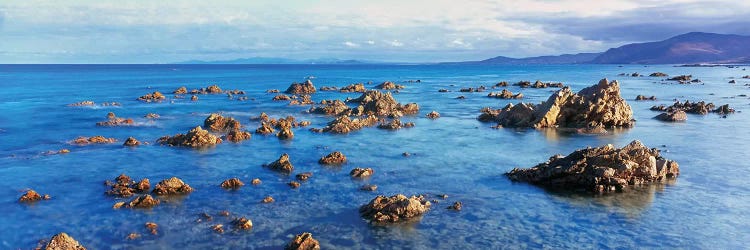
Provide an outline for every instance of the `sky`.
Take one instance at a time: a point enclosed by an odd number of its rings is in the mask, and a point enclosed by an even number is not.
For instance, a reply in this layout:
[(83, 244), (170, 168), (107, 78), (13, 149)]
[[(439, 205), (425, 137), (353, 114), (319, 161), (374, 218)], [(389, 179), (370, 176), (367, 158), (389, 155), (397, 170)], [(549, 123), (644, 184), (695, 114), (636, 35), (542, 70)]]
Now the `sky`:
[(298, 59), (332, 58), (390, 62), (429, 62), (479, 60), (497, 56), (521, 57), (602, 51), (629, 43), (661, 40), (684, 33), (695, 31), (750, 35), (750, 1), (740, 0), (695, 1), (689, 0), (510, 0), (386, 0), (370, 1), (348, 0), (317, 1), (313, 0), (183, 1), (102, 1), (70, 0), (64, 1), (0, 0), (0, 63), (166, 63), (193, 60), (224, 60), (255, 57), (272, 57)]

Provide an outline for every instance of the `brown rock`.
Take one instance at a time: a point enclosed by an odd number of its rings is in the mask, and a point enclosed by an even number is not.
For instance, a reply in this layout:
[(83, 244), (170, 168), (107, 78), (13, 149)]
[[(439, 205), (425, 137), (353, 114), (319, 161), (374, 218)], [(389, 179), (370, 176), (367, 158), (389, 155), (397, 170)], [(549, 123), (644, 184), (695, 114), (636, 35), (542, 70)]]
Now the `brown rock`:
[(362, 186), (359, 189), (363, 191), (369, 191), (373, 192), (377, 190), (378, 186), (376, 185), (370, 184), (366, 184)]
[(274, 101), (287, 101), (292, 99), (291, 97), (283, 94), (280, 94), (275, 96), (271, 99)]
[(319, 88), (320, 91), (337, 91), (338, 89), (337, 87), (333, 86), (324, 86)]
[(126, 146), (138, 146), (142, 143), (133, 137), (128, 137), (130, 138), (127, 138), (123, 145)]
[(438, 112), (434, 111), (431, 112), (426, 115), (426, 117), (432, 119), (436, 119), (440, 117), (440, 114)]
[(347, 159), (345, 155), (339, 151), (335, 151), (325, 156), (320, 158), (318, 162), (321, 164), (341, 164), (346, 163)]
[(277, 89), (270, 89), (265, 92), (267, 93), (277, 93), (281, 92)]
[(519, 93), (518, 94), (514, 94), (506, 89), (503, 89), (500, 93), (496, 92), (491, 92), (486, 96), (490, 97), (502, 99), (521, 99), (523, 98), (523, 94)]
[(293, 139), (294, 135), (294, 134), (291, 129), (291, 127), (285, 127), (281, 129), (279, 133), (276, 134), (276, 136), (280, 139), (285, 140), (289, 140)]
[(198, 99), (199, 98), (195, 95), (192, 95), (191, 97), (191, 101), (197, 101)]
[(311, 233), (306, 232), (301, 234), (296, 235), (294, 239), (287, 244), (284, 249), (287, 250), (320, 250), (320, 245), (318, 241), (313, 238)]
[(289, 186), (293, 189), (299, 188), (300, 184), (301, 183), (294, 181), (292, 181), (288, 183), (288, 187)]
[(236, 130), (232, 130), (225, 136), (226, 140), (228, 140), (234, 142), (240, 142), (245, 140), (249, 140), (252, 136), (250, 132), (246, 131), (243, 130), (243, 131), (235, 129)]
[(312, 94), (316, 92), (316, 89), (313, 84), (310, 80), (305, 81), (307, 82), (301, 83), (295, 83), (291, 84), (285, 92), (285, 93), (292, 94)]
[(149, 191), (150, 187), (150, 180), (145, 178), (138, 182), (133, 181), (130, 177), (124, 174), (122, 174), (115, 178), (114, 182), (110, 181), (106, 181), (105, 184), (111, 188), (104, 193), (109, 195), (121, 197), (129, 197), (136, 193), (145, 193)]
[(137, 233), (130, 233), (126, 238), (126, 239), (131, 240), (135, 240), (141, 237), (141, 235)]
[(687, 82), (691, 81), (692, 77), (692, 75), (679, 75), (681, 76), (676, 76), (668, 79), (666, 80), (673, 81)]
[(389, 122), (384, 122), (379, 125), (378, 128), (383, 129), (393, 130), (397, 130), (403, 128), (407, 128), (414, 127), (414, 123), (412, 122), (402, 123), (399, 119), (395, 118), (397, 119), (393, 119)]
[(80, 136), (72, 141), (72, 144), (82, 145), (93, 144), (104, 144), (113, 143), (117, 141), (116, 139), (112, 138), (107, 138), (103, 136), (97, 135), (99, 136), (87, 137)]
[(238, 189), (243, 186), (244, 186), (244, 183), (237, 178), (230, 178), (232, 179), (228, 179), (222, 182), (220, 186), (223, 188), (228, 189)]
[(296, 175), (296, 179), (300, 180), (301, 181), (305, 181), (309, 179), (313, 174), (310, 172), (305, 172)]
[(261, 124), (259, 128), (254, 132), (257, 134), (261, 134), (266, 135), (275, 133), (275, 130), (272, 125), (266, 122), (261, 122)]
[(289, 174), (293, 172), (294, 168), (293, 166), (289, 160), (289, 155), (285, 153), (284, 153), (275, 161), (268, 164), (263, 165), (272, 170), (284, 173)]
[(389, 81), (387, 81), (375, 86), (374, 88), (379, 89), (387, 90), (398, 89), (403, 89), (404, 87), (403, 85), (399, 85)]
[(176, 177), (171, 177), (170, 179), (166, 179), (161, 181), (157, 184), (152, 192), (157, 195), (183, 195), (191, 193), (193, 190), (189, 185), (185, 183), (180, 179)]
[(232, 223), (236, 228), (244, 230), (248, 230), (252, 228), (253, 226), (253, 224), (251, 220), (246, 218), (247, 217), (241, 217), (233, 220)]
[(222, 142), (222, 140), (216, 136), (211, 134), (206, 130), (202, 129), (199, 125), (189, 131), (186, 135), (180, 134), (171, 137), (167, 136), (162, 137), (157, 141), (162, 144), (174, 146), (180, 146), (198, 148), (213, 146)]
[(73, 238), (67, 234), (63, 232), (54, 235), (47, 244), (44, 249), (47, 250), (86, 250), (86, 248)]
[(450, 206), (446, 208), (449, 209), (459, 211), (462, 209), (462, 203), (459, 201), (455, 202)]
[(184, 86), (182, 86), (172, 92), (173, 94), (180, 95), (187, 94), (187, 88)]
[(211, 85), (206, 88), (206, 92), (210, 94), (218, 94), (223, 93), (222, 89), (217, 85)]
[(18, 201), (24, 203), (28, 203), (35, 202), (41, 200), (42, 200), (42, 196), (40, 194), (33, 190), (29, 189), (25, 194), (20, 197)]
[(704, 115), (711, 112), (722, 114), (734, 113), (734, 109), (730, 109), (728, 105), (724, 105), (717, 109), (714, 109), (715, 105), (712, 103), (707, 103), (703, 101), (698, 102), (694, 102), (686, 101), (683, 103), (677, 102), (670, 106), (658, 105), (660, 106), (654, 106), (650, 108), (653, 111), (663, 111), (669, 113), (677, 111), (683, 111), (687, 113), (698, 114)]
[(240, 122), (231, 117), (226, 118), (218, 114), (214, 113), (208, 116), (204, 121), (204, 126), (207, 130), (217, 132), (222, 132), (227, 131), (238, 130), (242, 128), (242, 126)]
[(366, 178), (374, 174), (374, 170), (371, 168), (355, 168), (350, 171), (350, 176), (356, 178)]
[(215, 232), (220, 234), (224, 233), (224, 229), (222, 224), (217, 224), (213, 226), (212, 225), (212, 230), (215, 231)]
[(262, 201), (262, 203), (270, 203), (275, 202), (274, 198), (270, 196), (266, 196)]
[(681, 110), (677, 110), (675, 111), (662, 113), (654, 117), (656, 119), (663, 121), (671, 122), (686, 121), (687, 117), (686, 112), (685, 112)]
[(390, 92), (383, 92), (375, 90), (371, 90), (364, 93), (360, 97), (348, 101), (359, 104), (357, 108), (353, 110), (352, 114), (360, 116), (368, 115), (398, 117), (408, 114), (415, 114), (419, 109), (418, 105), (414, 103), (403, 105), (397, 102), (393, 97)]
[(58, 154), (65, 154), (70, 153), (70, 150), (68, 149), (62, 149), (58, 151)]
[(627, 190), (628, 186), (645, 184), (653, 182), (660, 182), (675, 178), (679, 175), (679, 167), (676, 162), (660, 158), (658, 149), (649, 149), (636, 140), (619, 150), (610, 144), (605, 146), (578, 150), (565, 157), (558, 155), (551, 157), (549, 161), (537, 165), (528, 169), (514, 169), (504, 175), (513, 181), (527, 182), (535, 185), (572, 190), (579, 190), (596, 193), (607, 193)]
[(401, 194), (397, 194), (390, 197), (382, 196), (378, 196), (372, 200), (367, 204), (360, 207), (359, 211), (362, 217), (369, 220), (374, 223), (390, 223), (408, 220), (421, 215), (428, 211), (431, 205), (429, 201), (420, 196), (413, 196), (409, 198)]
[(312, 107), (309, 111), (310, 113), (321, 114), (332, 115), (336, 116), (343, 115), (350, 115), (351, 109), (345, 103), (339, 100), (324, 100), (320, 102), (320, 106)]
[(157, 235), (158, 233), (158, 224), (157, 224), (153, 222), (146, 222), (144, 226), (149, 230), (152, 235)]
[(128, 203), (127, 206), (129, 208), (142, 208), (146, 209), (154, 207), (160, 204), (160, 200), (154, 198), (150, 195), (146, 194), (135, 198)]
[(348, 116), (339, 116), (334, 120), (328, 123), (327, 126), (321, 129), (313, 129), (313, 131), (318, 132), (327, 132), (340, 134), (344, 134), (359, 130), (365, 127), (373, 126), (377, 122), (377, 118), (373, 116), (368, 116), (365, 118), (358, 118), (352, 119)]
[(253, 185), (259, 185), (263, 182), (258, 178), (256, 178), (252, 180), (251, 183)]
[(155, 91), (155, 92), (144, 95), (138, 98), (138, 100), (146, 102), (157, 102), (166, 99), (166, 97), (161, 93), (157, 91)]
[(364, 84), (360, 83), (355, 83), (357, 84), (351, 84), (347, 86), (341, 88), (340, 91), (341, 92), (345, 93), (358, 92), (362, 93), (366, 92), (366, 88), (365, 88)]

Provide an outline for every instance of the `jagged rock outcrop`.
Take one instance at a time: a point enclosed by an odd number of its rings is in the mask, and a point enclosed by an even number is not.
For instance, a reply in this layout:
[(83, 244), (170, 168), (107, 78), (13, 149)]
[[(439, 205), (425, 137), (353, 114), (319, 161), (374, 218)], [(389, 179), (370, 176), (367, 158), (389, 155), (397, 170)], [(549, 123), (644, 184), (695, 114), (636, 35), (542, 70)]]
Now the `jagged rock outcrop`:
[(583, 89), (576, 94), (571, 91), (569, 87), (564, 87), (550, 96), (546, 101), (536, 105), (521, 103), (514, 105), (510, 104), (500, 110), (494, 110), (487, 108), (483, 109), (478, 119), (486, 122), (493, 121), (504, 127), (531, 127), (540, 128), (549, 127), (582, 128), (603, 126), (607, 128), (622, 127), (630, 127), (634, 125), (631, 108), (620, 95), (620, 90), (618, 81), (607, 82), (607, 79), (603, 79), (597, 84)]
[(388, 90), (397, 89), (403, 89), (404, 87), (403, 85), (399, 85), (389, 81), (387, 81), (373, 87), (376, 89)]
[(355, 84), (351, 84), (341, 88), (340, 91), (340, 92), (345, 93), (358, 92), (362, 93), (366, 92), (366, 89), (363, 83), (357, 83)]
[(706, 103), (705, 101), (695, 102), (686, 101), (683, 103), (677, 102), (670, 106), (660, 105), (651, 107), (650, 110), (655, 111), (661, 111), (669, 113), (673, 113), (676, 111), (683, 111), (687, 113), (697, 114), (704, 115), (710, 113), (727, 114), (736, 112), (734, 109), (730, 108), (728, 104), (723, 105), (718, 108), (712, 103)]
[(320, 245), (318, 241), (312, 237), (312, 234), (305, 232), (297, 235), (285, 246), (284, 250), (320, 250)]
[(335, 151), (325, 156), (320, 158), (318, 162), (321, 164), (341, 164), (346, 162), (347, 160), (346, 156), (341, 152), (339, 151)]
[(67, 234), (63, 232), (54, 235), (49, 241), (44, 248), (44, 250), (86, 250), (86, 248), (73, 238)]
[(625, 191), (631, 186), (664, 181), (675, 178), (679, 175), (679, 167), (676, 162), (662, 158), (657, 149), (649, 149), (640, 142), (636, 140), (621, 148), (616, 148), (610, 144), (601, 147), (580, 149), (564, 157), (560, 155), (553, 156), (548, 161), (527, 169), (514, 169), (504, 175), (513, 181), (526, 182), (537, 185), (568, 190), (578, 190), (596, 193), (607, 193)]
[(357, 108), (352, 110), (352, 114), (360, 116), (367, 115), (374, 115), (380, 117), (399, 117), (404, 115), (417, 113), (419, 109), (418, 105), (414, 103), (403, 105), (397, 102), (393, 97), (390, 92), (383, 92), (375, 90), (371, 90), (364, 93), (359, 97), (348, 101), (350, 102), (360, 104)]
[(250, 132), (242, 130), (236, 129), (229, 131), (224, 137), (226, 140), (237, 143), (245, 140), (249, 140), (252, 136)]
[(291, 84), (285, 92), (285, 93), (290, 94), (294, 94), (298, 95), (303, 94), (312, 94), (316, 92), (316, 88), (310, 80), (308, 80), (303, 83), (295, 83)]
[(129, 118), (121, 118), (116, 116), (113, 112), (109, 112), (107, 116), (108, 121), (97, 122), (96, 125), (99, 126), (130, 126), (134, 125), (134, 123), (133, 119)]
[(155, 91), (155, 92), (144, 95), (138, 98), (138, 100), (146, 102), (157, 102), (166, 99), (166, 97), (161, 93), (157, 91)]
[(374, 223), (390, 223), (409, 220), (425, 213), (430, 209), (431, 203), (421, 196), (413, 196), (409, 198), (402, 194), (399, 194), (388, 197), (384, 196), (378, 196), (372, 200), (367, 204), (360, 207), (359, 211), (362, 217)]
[(514, 94), (510, 91), (506, 89), (504, 89), (500, 92), (491, 92), (486, 96), (490, 97), (502, 99), (523, 99), (523, 95), (522, 93)]
[(661, 113), (653, 118), (663, 121), (671, 122), (686, 121), (687, 119), (687, 115), (685, 111), (680, 110), (676, 110), (674, 111)]
[(203, 129), (199, 126), (189, 130), (187, 134), (179, 134), (172, 136), (165, 136), (158, 139), (158, 142), (164, 145), (189, 147), (198, 148), (204, 147), (213, 146), (222, 142), (222, 140), (218, 137), (209, 133), (208, 131)]
[(137, 197), (130, 201), (129, 203), (125, 204), (125, 207), (130, 208), (138, 208), (145, 209), (152, 208), (160, 204), (161, 202), (160, 200), (156, 199), (150, 195), (146, 194)]
[(145, 178), (137, 182), (133, 180), (128, 175), (122, 174), (111, 181), (109, 180), (105, 181), (105, 185), (111, 188), (105, 192), (108, 195), (116, 196), (121, 197), (129, 197), (137, 193), (147, 193), (150, 189), (150, 183), (149, 179)]
[(327, 132), (339, 134), (345, 134), (362, 129), (363, 128), (372, 126), (379, 121), (375, 116), (370, 116), (359, 118), (352, 119), (348, 116), (344, 115), (338, 117), (334, 120), (328, 123), (326, 127), (319, 129), (311, 129), (311, 131), (316, 132)]
[(238, 130), (242, 128), (242, 126), (240, 122), (231, 117), (224, 117), (219, 114), (211, 113), (204, 121), (204, 127), (210, 131), (217, 132), (223, 132), (227, 131)]
[(157, 195), (182, 195), (191, 193), (193, 190), (189, 185), (185, 183), (180, 179), (176, 177), (171, 177), (170, 179), (166, 179), (161, 181), (157, 184), (152, 192)]
[(223, 188), (226, 189), (238, 189), (243, 186), (244, 186), (244, 183), (238, 178), (233, 178), (225, 180), (219, 185)]
[(338, 100), (324, 100), (320, 102), (320, 106), (311, 107), (309, 111), (310, 113), (321, 114), (338, 116), (341, 115), (349, 115), (352, 109), (342, 101)]
[(78, 145), (99, 144), (106, 144), (113, 143), (117, 141), (115, 138), (107, 138), (103, 136), (98, 135), (96, 136), (88, 137), (80, 136), (75, 139), (70, 143)]
[(285, 153), (284, 153), (275, 161), (268, 164), (264, 164), (264, 167), (266, 167), (272, 170), (288, 174), (293, 172), (294, 168), (289, 159), (289, 155)]
[(42, 196), (37, 192), (35, 190), (29, 189), (18, 199), (19, 202), (24, 203), (31, 203), (42, 200), (48, 200), (50, 199), (50, 195), (46, 194)]

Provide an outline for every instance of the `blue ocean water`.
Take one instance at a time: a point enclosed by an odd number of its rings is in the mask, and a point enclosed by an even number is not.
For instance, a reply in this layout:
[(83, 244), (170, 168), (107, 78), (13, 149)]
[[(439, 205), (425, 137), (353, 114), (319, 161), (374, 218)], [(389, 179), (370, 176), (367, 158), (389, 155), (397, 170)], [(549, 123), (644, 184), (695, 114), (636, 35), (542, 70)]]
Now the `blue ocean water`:
[[(655, 66), (580, 65), (528, 66), (404, 65), (0, 65), (0, 249), (31, 248), (40, 240), (64, 231), (91, 249), (262, 248), (279, 249), (296, 234), (310, 231), (324, 248), (371, 249), (473, 249), (570, 248), (599, 249), (666, 248), (743, 249), (750, 240), (750, 191), (747, 180), (750, 170), (747, 160), (750, 120), (747, 114), (750, 91), (744, 68), (688, 68), (669, 65)], [(201, 150), (160, 146), (153, 142), (161, 136), (187, 132), (215, 111), (238, 119), (252, 131), (259, 123), (248, 119), (265, 112), (274, 117), (293, 115), (319, 129), (333, 118), (305, 113), (309, 106), (290, 106), (285, 102), (273, 102), (266, 89), (285, 89), (291, 82), (300, 82), (312, 75), (315, 86), (345, 86), (352, 83), (394, 81), (407, 87), (393, 96), (401, 103), (417, 102), (421, 113), (401, 119), (417, 123), (415, 127), (392, 132), (370, 127), (347, 135), (317, 134), (305, 128), (296, 129), (293, 141), (281, 141), (273, 136), (253, 135), (251, 140), (238, 143), (225, 142), (213, 148)], [(636, 127), (599, 136), (567, 134), (551, 130), (494, 129), (476, 120), (482, 107), (498, 108), (517, 101), (486, 98), (487, 93), (458, 93), (459, 88), (489, 86), (500, 81), (536, 80), (562, 82), (577, 91), (602, 79), (618, 80), (637, 120)], [(635, 139), (662, 150), (662, 156), (679, 162), (682, 173), (676, 181), (615, 195), (597, 196), (552, 192), (530, 185), (511, 182), (501, 174), (515, 167), (530, 167), (555, 154), (567, 154), (582, 147), (612, 144), (620, 147)], [(106, 196), (104, 182), (122, 173), (156, 182), (176, 175), (197, 190), (184, 198), (170, 200), (151, 210), (111, 209), (119, 199)], [(384, 227), (370, 225), (358, 216), (358, 208), (376, 196), (397, 194), (449, 194), (418, 221)], [(659, 113), (648, 110), (654, 104), (671, 104), (675, 99), (729, 104), (740, 112), (722, 118), (718, 115), (690, 115), (686, 123), (662, 123), (651, 118)], [(175, 98), (161, 103), (142, 103), (135, 98), (153, 91), (168, 93), (179, 87), (199, 88), (213, 85), (246, 91), (249, 101), (230, 100), (226, 95), (199, 95), (199, 102)], [(313, 177), (296, 190), (285, 185), (294, 178), (267, 170), (260, 166), (278, 158), (281, 153), (289, 153), (296, 172), (313, 172)], [(223, 210), (252, 219), (253, 230), (213, 233), (211, 225), (228, 225), (229, 219), (218, 215)], [(704, 84), (678, 85), (650, 77), (624, 77), (617, 74), (637, 72), (645, 74), (659, 71), (672, 75), (691, 74)], [(77, 146), (67, 143), (76, 137), (97, 135), (118, 138), (118, 144)], [(221, 190), (218, 183), (233, 176), (248, 182), (253, 178), (263, 179), (263, 184), (232, 191)], [(106, 120), (108, 111), (135, 120), (137, 127), (96, 127), (95, 122)], [(513, 86), (507, 89), (525, 94), (524, 102), (542, 102), (556, 89), (523, 89)], [(350, 161), (341, 167), (320, 166), (317, 159), (335, 150), (342, 151)], [(27, 206), (16, 202), (28, 187), (53, 198)], [(374, 167), (375, 175), (365, 180), (351, 179), (348, 174), (353, 167)], [(122, 103), (120, 107), (66, 107), (71, 103), (87, 100)], [(312, 100), (355, 98), (358, 93), (318, 92)], [(134, 148), (120, 145), (129, 135), (151, 144)], [(159, 223), (159, 235), (150, 235), (143, 226), (148, 221)], [(630, 101), (638, 94), (657, 96), (658, 101)], [(444, 209), (455, 201), (461, 201), (465, 208), (459, 212)], [(203, 211), (215, 216), (212, 222), (195, 222)], [(377, 192), (358, 191), (362, 184), (378, 184)], [(443, 117), (433, 120), (424, 117), (433, 109)], [(267, 194), (275, 197), (276, 203), (259, 203)], [(64, 148), (70, 149), (70, 154), (44, 155)], [(149, 112), (162, 116), (154, 121), (142, 117)], [(136, 240), (125, 239), (132, 232), (144, 235)], [(443, 87), (454, 92), (438, 93)], [(406, 83), (418, 79), (422, 83)]]

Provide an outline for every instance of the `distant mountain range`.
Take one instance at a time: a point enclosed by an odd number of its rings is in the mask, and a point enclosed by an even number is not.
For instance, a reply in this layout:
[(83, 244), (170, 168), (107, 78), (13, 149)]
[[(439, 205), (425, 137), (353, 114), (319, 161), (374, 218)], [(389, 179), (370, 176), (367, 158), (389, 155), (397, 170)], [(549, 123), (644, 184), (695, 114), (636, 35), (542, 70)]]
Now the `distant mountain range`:
[(750, 36), (731, 35), (696, 32), (692, 32), (673, 37), (663, 41), (642, 43), (634, 43), (611, 49), (601, 53), (566, 54), (557, 56), (547, 56), (520, 58), (496, 57), (480, 61), (466, 62), (456, 62), (460, 64), (496, 64), (500, 65), (521, 64), (581, 64), (585, 63), (598, 64), (718, 64), (741, 63), (750, 63)]
[[(628, 44), (617, 48), (612, 48), (602, 53), (590, 53), (568, 54), (553, 56), (544, 56), (521, 58), (514, 58), (499, 56), (480, 61), (446, 62), (440, 64), (468, 64), (491, 65), (558, 64), (727, 64), (750, 63), (750, 36), (696, 32), (692, 32), (673, 37), (662, 41), (654, 42)], [(222, 61), (187, 61), (178, 63), (185, 64), (362, 64), (385, 63), (373, 61), (345, 60), (330, 58), (307, 60), (300, 60), (280, 58), (260, 57), (238, 59)]]

